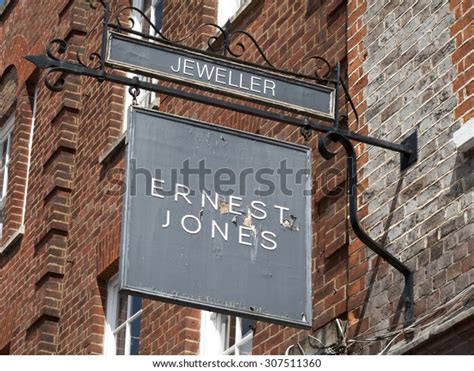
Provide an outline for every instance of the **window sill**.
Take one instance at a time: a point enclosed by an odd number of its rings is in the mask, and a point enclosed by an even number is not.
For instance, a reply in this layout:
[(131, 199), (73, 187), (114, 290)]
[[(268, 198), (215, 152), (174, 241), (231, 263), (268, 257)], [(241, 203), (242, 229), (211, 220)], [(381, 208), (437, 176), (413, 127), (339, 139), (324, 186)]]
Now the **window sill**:
[(438, 324), (434, 324), (426, 329), (421, 331), (411, 340), (406, 340), (399, 343), (392, 347), (387, 354), (392, 355), (410, 354), (410, 351), (417, 349), (423, 349), (422, 347), (427, 345), (430, 341), (434, 342), (437, 338), (442, 337), (450, 330), (461, 324), (474, 318), (474, 307), (470, 307), (455, 315), (450, 318), (446, 318)]
[(6, 252), (16, 244), (21, 241), (24, 235), (24, 225), (22, 225), (15, 231), (6, 243), (0, 246), (0, 255), (4, 254)]
[(110, 163), (111, 163), (112, 159), (125, 147), (128, 142), (126, 132), (124, 132), (121, 137), (120, 137), (107, 148), (100, 156), (98, 162), (102, 165), (106, 165)]
[(453, 140), (457, 149), (459, 153), (464, 153), (469, 151), (474, 148), (474, 119), (471, 119), (466, 123), (461, 126), (453, 135)]

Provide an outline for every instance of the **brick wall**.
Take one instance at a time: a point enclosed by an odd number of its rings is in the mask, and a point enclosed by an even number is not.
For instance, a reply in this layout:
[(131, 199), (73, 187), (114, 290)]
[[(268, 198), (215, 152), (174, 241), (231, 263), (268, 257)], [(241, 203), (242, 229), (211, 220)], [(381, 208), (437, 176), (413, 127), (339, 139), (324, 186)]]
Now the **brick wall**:
[(473, 27), (472, 22), (474, 9), (468, 1), (453, 0), (449, 2), (449, 9), (454, 15), (454, 22), (452, 22), (450, 30), (450, 35), (455, 41), (455, 45), (456, 49), (452, 56), (452, 62), (456, 69), (456, 76), (453, 81), (453, 92), (457, 97), (457, 106), (455, 110), (455, 117), (460, 119), (465, 123), (473, 118), (473, 63), (472, 59), (473, 41)]
[[(0, 349), (8, 349), (13, 354), (101, 353), (104, 315), (102, 280), (98, 279), (101, 261), (95, 257), (99, 246), (117, 252), (118, 238), (101, 239), (110, 230), (119, 231), (121, 199), (110, 197), (103, 191), (107, 183), (106, 170), (98, 164), (99, 155), (121, 132), (121, 106), (111, 106), (111, 102), (121, 102), (124, 89), (75, 76), (64, 76), (65, 84), (62, 93), (53, 93), (44, 86), (42, 79), (45, 75), (43, 71), (34, 71), (33, 66), (21, 58), (29, 54), (42, 54), (48, 41), (56, 37), (63, 38), (69, 45), (66, 57), (74, 61), (76, 48), (97, 45), (97, 39), (86, 40), (87, 31), (101, 13), (91, 9), (87, 1), (57, 1), (30, 4), (23, 2), (15, 3), (10, 14), (0, 26), (6, 34), (15, 36), (2, 38), (2, 51), (15, 57), (1, 58), (7, 63), (10, 59), (18, 71), (18, 86), (15, 129), (30, 133), (33, 85), (38, 84), (37, 110), (29, 176), (24, 238), (0, 258), (2, 273), (0, 288), (1, 305), (0, 316), (7, 326), (2, 326)], [(25, 171), (25, 156), (22, 152), (27, 137), (21, 135), (13, 143), (14, 162), (12, 168), (12, 189), (25, 186), (17, 180)], [(18, 212), (7, 205), (8, 231), (15, 227), (13, 220)], [(8, 193), (8, 204), (15, 204), (16, 192)], [(50, 80), (55, 84), (62, 77), (52, 73)]]
[[(397, 142), (417, 128), (419, 139), (419, 160), (415, 166), (400, 175), (398, 155), (373, 147), (360, 147), (361, 155), (368, 159), (363, 168), (363, 210), (368, 211), (363, 223), (371, 236), (385, 243), (387, 249), (415, 271), (415, 311), (414, 340), (400, 342), (397, 348), (407, 350), (428, 327), (421, 320), (429, 315), (434, 324), (439, 324), (457, 314), (454, 309), (464, 304), (462, 293), (473, 283), (472, 236), (474, 232), (472, 210), (472, 187), (473, 159), (459, 156), (451, 139), (454, 132), (469, 115), (468, 104), (469, 100), (466, 63), (468, 59), (465, 18), (468, 11), (467, 1), (451, 6), (448, 1), (424, 1), (412, 2), (393, 0), (388, 2), (367, 0), (353, 9), (349, 17), (354, 25), (349, 31), (350, 58), (349, 73), (353, 96), (363, 96), (358, 105), (364, 119), (362, 128), (374, 136)], [(367, 268), (364, 290), (364, 304), (356, 308), (350, 336), (360, 335), (360, 329), (354, 326), (362, 317), (368, 321), (365, 327), (369, 333), (385, 334), (402, 327), (403, 318), (401, 297), (403, 286), (402, 276), (368, 251), (362, 260)], [(383, 342), (372, 342), (369, 347), (356, 344), (355, 352), (369, 353), (380, 352)], [(361, 39), (361, 45), (351, 45), (351, 40)]]

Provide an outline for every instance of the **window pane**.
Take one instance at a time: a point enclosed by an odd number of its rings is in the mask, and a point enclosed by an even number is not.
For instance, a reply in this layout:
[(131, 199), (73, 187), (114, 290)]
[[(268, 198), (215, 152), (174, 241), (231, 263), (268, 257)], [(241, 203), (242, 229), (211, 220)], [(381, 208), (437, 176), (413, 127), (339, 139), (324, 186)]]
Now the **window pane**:
[(252, 332), (255, 325), (255, 321), (254, 320), (242, 318), (241, 321), (242, 328), (241, 331), (242, 334), (242, 338), (245, 337), (248, 333)]
[(218, 25), (224, 26), (226, 22), (236, 14), (245, 1), (243, 0), (218, 0), (218, 5), (217, 20)]
[[(150, 34), (150, 27), (148, 23), (144, 18), (141, 24), (141, 32), (144, 34)], [(146, 16), (149, 17), (149, 15)]]
[(5, 165), (7, 158), (8, 147), (8, 143), (11, 142), (7, 139), (5, 139), (2, 143), (2, 156), (1, 167), (3, 168)]
[(7, 142), (5, 139), (4, 141), (0, 142), (0, 149), (1, 147), (0, 156), (0, 166), (2, 169), (5, 165), (5, 161), (7, 148)]
[(155, 9), (153, 22), (155, 26), (158, 30), (161, 30), (162, 27), (163, 13), (164, 0), (158, 0), (154, 7)]
[(128, 297), (127, 295), (119, 294), (119, 299), (117, 315), (117, 323), (112, 327), (116, 328), (121, 324), (126, 321), (127, 317), (127, 311)]
[(142, 10), (145, 12), (150, 8), (151, 4), (151, 0), (143, 0)]
[(126, 330), (126, 326), (125, 326), (119, 330), (115, 335), (116, 343), (116, 354), (119, 355), (124, 355), (125, 353), (125, 344)]
[(239, 346), (239, 355), (251, 355), (252, 353), (252, 343), (251, 338), (250, 340)]
[(236, 317), (234, 316), (230, 316), (229, 336), (229, 340), (227, 345), (227, 349), (228, 348), (235, 344), (235, 335), (236, 321)]
[[(141, 9), (148, 19), (150, 19), (151, 7), (151, 0), (144, 0)], [(143, 18), (141, 21), (141, 32), (145, 34), (149, 34), (150, 32), (150, 27), (147, 21)]]
[(131, 304), (131, 311), (130, 316), (131, 316), (138, 312), (142, 307), (142, 298), (140, 297), (130, 296)]
[(140, 316), (134, 320), (130, 325), (131, 336), (130, 343), (130, 354), (133, 355), (138, 355), (139, 353), (140, 337), (140, 328), (141, 320)]

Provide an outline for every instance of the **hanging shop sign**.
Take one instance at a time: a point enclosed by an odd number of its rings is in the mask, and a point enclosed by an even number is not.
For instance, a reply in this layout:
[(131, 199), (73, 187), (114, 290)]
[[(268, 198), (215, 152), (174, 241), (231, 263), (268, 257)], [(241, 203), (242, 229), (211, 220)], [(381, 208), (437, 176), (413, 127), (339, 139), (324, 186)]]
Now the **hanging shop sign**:
[(210, 310), (301, 327), (310, 327), (312, 322), (311, 299), (311, 199), (310, 148), (148, 110), (135, 108), (131, 110), (127, 152), (127, 187), (124, 213), (121, 258), (121, 288), (130, 293)]
[(334, 120), (335, 96), (334, 88), (289, 78), (280, 74), (246, 64), (238, 63), (228, 59), (214, 57), (202, 52), (160, 43), (154, 43), (112, 32), (109, 35), (107, 59), (106, 63), (111, 66), (117, 67), (142, 74), (214, 92), (300, 113), (304, 113), (328, 121)]
[[(311, 235), (311, 207), (309, 194), (310, 178), (310, 154), (307, 148), (158, 113), (134, 109), (131, 115), (127, 164), (127, 187), (122, 238), (121, 284), (124, 291), (181, 304), (286, 324), (309, 328), (311, 323), (310, 257)], [(357, 158), (353, 140), (400, 153), (400, 171), (405, 171), (417, 162), (418, 142), (416, 130), (397, 143), (343, 129), (340, 124), (338, 91), (343, 91), (358, 125), (359, 116), (341, 75), (340, 63), (333, 67), (321, 56), (308, 57), (327, 65), (325, 76), (307, 76), (274, 68), (252, 35), (242, 30), (228, 31), (216, 25), (206, 24), (219, 30), (225, 52), (239, 58), (245, 49), (238, 41), (242, 53), (232, 53), (232, 44), (242, 37), (252, 43), (271, 69), (183, 46), (179, 40), (173, 41), (160, 33), (155, 37), (131, 29), (119, 20), (132, 11), (142, 11), (126, 5), (112, 14), (110, 1), (99, 1), (103, 8), (101, 48), (84, 58), (79, 47), (74, 53), (76, 62), (66, 59), (69, 44), (64, 40), (56, 38), (47, 43), (45, 55), (31, 55), (24, 57), (44, 72), (45, 85), (53, 92), (61, 91), (65, 85), (64, 78), (52, 79), (54, 73), (84, 76), (130, 87), (129, 92), (136, 99), (141, 89), (250, 115), (298, 127), (306, 141), (314, 130), (319, 132), (318, 151), (327, 161), (336, 155), (328, 145), (337, 141), (344, 148), (347, 159), (346, 183), (350, 224), (356, 236), (369, 248), (402, 274), (404, 278), (405, 326), (412, 325), (414, 318), (413, 271), (364, 230), (358, 217)], [(297, 117), (170, 86), (125, 74), (130, 71), (168, 81), (298, 113), (304, 117)], [(158, 32), (157, 27), (145, 16), (142, 20)], [(310, 116), (332, 123), (327, 125), (310, 120)], [(215, 36), (209, 36), (208, 45), (215, 41)], [(309, 84), (316, 79), (321, 84)]]

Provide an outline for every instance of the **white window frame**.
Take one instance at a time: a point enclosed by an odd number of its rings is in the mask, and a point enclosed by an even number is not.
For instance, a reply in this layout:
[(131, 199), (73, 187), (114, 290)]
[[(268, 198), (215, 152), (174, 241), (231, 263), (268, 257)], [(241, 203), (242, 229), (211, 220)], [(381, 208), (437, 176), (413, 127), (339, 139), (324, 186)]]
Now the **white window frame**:
[[(5, 162), (5, 175), (3, 179), (3, 186), (2, 191), (0, 195), (0, 202), (3, 202), (7, 194), (8, 188), (7, 190), (8, 182), (8, 167), (10, 160), (11, 136), (15, 120), (15, 114), (12, 114), (6, 121), (0, 130), (0, 144), (7, 140), (7, 150)], [(0, 170), (1, 172), (1, 167)]]
[(132, 322), (141, 316), (143, 309), (138, 310), (135, 314), (131, 315), (132, 305), (131, 295), (127, 295), (127, 319), (117, 327), (116, 324), (118, 319), (119, 301), (119, 279), (118, 275), (116, 275), (110, 279), (107, 286), (107, 304), (105, 323), (105, 328), (103, 350), (104, 355), (117, 355), (116, 343), (116, 339), (115, 335), (125, 327), (125, 336), (124, 355), (130, 355), (131, 345), (131, 330), (130, 326)]
[(239, 13), (240, 9), (244, 7), (250, 0), (217, 0), (217, 25), (222, 27), (237, 14)]
[[(5, 208), (5, 203), (8, 192), (8, 181), (11, 145), (12, 133), (15, 121), (15, 114), (13, 113), (6, 121), (0, 129), (0, 144), (7, 141), (7, 146), (6, 153), (5, 164), (3, 168), (0, 167), (0, 172), (4, 171), (3, 172), (3, 179), (2, 190), (0, 194), (0, 213), (2, 213), (2, 217), (6, 217), (3, 215)], [(0, 240), (3, 235), (3, 222), (0, 222)], [(0, 165), (3, 160), (2, 157), (3, 153), (0, 153)], [(3, 151), (3, 147), (0, 146), (0, 151)]]
[[(137, 98), (137, 104), (142, 107), (147, 108), (157, 108), (159, 104), (158, 96), (156, 92), (141, 90)], [(150, 7), (147, 9), (143, 9), (144, 0), (133, 0), (132, 6), (141, 10), (152, 22), (155, 18), (156, 5), (162, 0), (151, 0)], [(122, 126), (122, 132), (126, 131), (128, 124), (128, 111), (133, 102), (132, 96), (128, 93), (128, 86), (125, 89), (124, 114), (125, 121)], [(132, 12), (133, 26), (132, 30), (135, 31), (142, 32), (142, 17), (138, 12), (134, 11)], [(142, 81), (157, 84), (158, 80), (154, 78), (138, 75), (131, 73), (127, 73), (127, 77), (132, 78), (137, 77)], [(158, 33), (151, 27), (149, 27), (148, 35), (155, 37)], [(139, 37), (137, 36), (131, 35), (134, 37)]]
[(31, 124), (29, 141), (28, 148), (28, 156), (27, 169), (25, 185), (24, 197), (23, 208), (22, 213), (21, 226), (24, 226), (26, 210), (27, 194), (29, 183), (29, 176), (31, 164), (31, 160), (32, 150), (34, 131), (36, 119), (37, 106), (37, 102), (39, 90), (38, 83), (34, 87), (34, 92), (32, 112), (32, 117)]
[(238, 317), (235, 317), (235, 334), (234, 332), (235, 342), (233, 345), (229, 346), (230, 334), (231, 329), (230, 326), (232, 317), (229, 315), (205, 311), (201, 311), (200, 347), (200, 355), (203, 356), (230, 355), (240, 355), (240, 349), (249, 343), (252, 347), (253, 335), (253, 331), (248, 332), (245, 336), (242, 336), (242, 318)]

